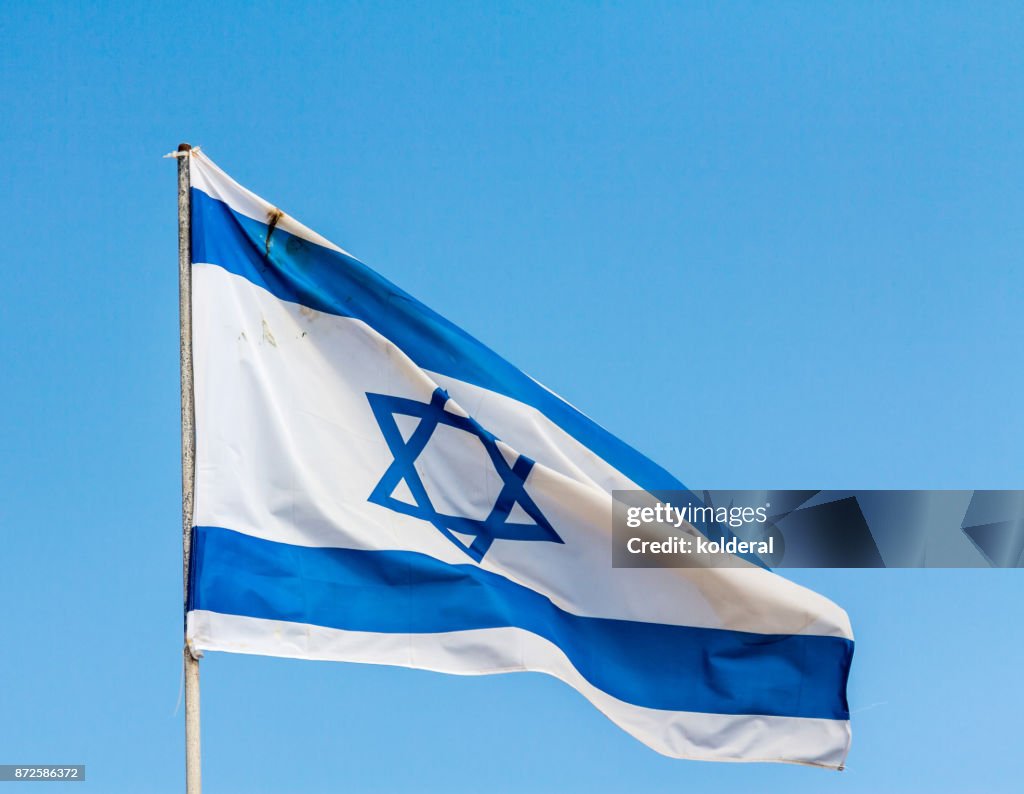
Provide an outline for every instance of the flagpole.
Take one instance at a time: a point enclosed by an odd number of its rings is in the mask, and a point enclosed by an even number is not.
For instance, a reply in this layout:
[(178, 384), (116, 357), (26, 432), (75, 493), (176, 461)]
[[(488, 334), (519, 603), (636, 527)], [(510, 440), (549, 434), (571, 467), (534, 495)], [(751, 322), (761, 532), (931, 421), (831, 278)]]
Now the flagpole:
[[(181, 408), (182, 488), (183, 587), (184, 609), (187, 610), (194, 495), (195, 469), (194, 387), (193, 382), (191, 245), (190, 226), (190, 144), (183, 143), (178, 146), (178, 222)], [(183, 648), (184, 675), (186, 794), (201, 794), (199, 663), (185, 640)]]

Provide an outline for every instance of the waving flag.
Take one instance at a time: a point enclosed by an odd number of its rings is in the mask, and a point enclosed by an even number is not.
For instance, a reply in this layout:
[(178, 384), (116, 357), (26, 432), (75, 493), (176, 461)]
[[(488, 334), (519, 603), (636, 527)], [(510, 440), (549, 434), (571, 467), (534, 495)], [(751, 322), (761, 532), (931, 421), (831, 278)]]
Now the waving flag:
[(847, 614), (826, 599), (755, 566), (707, 569), (612, 569), (610, 531), (613, 489), (680, 490), (682, 483), (501, 357), (336, 246), (233, 181), (197, 149), (190, 153), (197, 479), (186, 635), (192, 649), (387, 664), (469, 675), (524, 670), (550, 673), (576, 689), (623, 729), (661, 753), (682, 758), (740, 761), (782, 761), (841, 768), (850, 736), (845, 689), (853, 645)]

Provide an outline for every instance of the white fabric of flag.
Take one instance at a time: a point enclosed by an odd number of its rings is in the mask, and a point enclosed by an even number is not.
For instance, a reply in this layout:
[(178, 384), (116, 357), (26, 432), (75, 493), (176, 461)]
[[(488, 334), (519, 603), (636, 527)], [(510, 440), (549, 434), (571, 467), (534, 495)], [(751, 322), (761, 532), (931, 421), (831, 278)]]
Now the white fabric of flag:
[(683, 489), (679, 481), (469, 335), (336, 246), (235, 182), (199, 150), (190, 153), (196, 448), (196, 492), (186, 637), (194, 651), (220, 651), (404, 666), (460, 674), (540, 670), (572, 686), (615, 723), (657, 751), (673, 757), (725, 761), (781, 761), (841, 768), (851, 739), (845, 687), (854, 644), (847, 615), (829, 600), (761, 568), (612, 569), (610, 559), (611, 491)]

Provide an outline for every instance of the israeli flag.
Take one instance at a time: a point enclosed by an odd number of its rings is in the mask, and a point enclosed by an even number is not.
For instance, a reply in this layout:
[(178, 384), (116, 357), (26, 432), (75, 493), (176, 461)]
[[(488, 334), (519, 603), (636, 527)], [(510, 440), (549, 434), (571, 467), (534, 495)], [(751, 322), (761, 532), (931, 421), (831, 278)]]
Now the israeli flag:
[(217, 651), (406, 666), (457, 674), (540, 671), (565, 681), (623, 729), (658, 752), (680, 758), (726, 761), (778, 761), (842, 768), (850, 738), (845, 687), (854, 643), (847, 615), (833, 603), (762, 568), (612, 569), (610, 539), (613, 489), (682, 489), (679, 481), (513, 365), (339, 248), (232, 180), (200, 151), (192, 149), (190, 173), (197, 488), (186, 635), (193, 652)]

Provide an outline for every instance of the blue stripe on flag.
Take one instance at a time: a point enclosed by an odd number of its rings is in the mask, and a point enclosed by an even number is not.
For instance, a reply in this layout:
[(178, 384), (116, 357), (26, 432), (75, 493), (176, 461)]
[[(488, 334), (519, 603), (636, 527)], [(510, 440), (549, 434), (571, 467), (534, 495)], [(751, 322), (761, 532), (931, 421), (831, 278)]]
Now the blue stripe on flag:
[(675, 477), (530, 378), (492, 350), (354, 258), (276, 228), (267, 246), (268, 225), (234, 212), (226, 204), (195, 188), (191, 189), (192, 261), (218, 266), (265, 289), (278, 298), (330, 314), (360, 319), (400, 348), (418, 366), (510, 397), (534, 408), (645, 490), (681, 490), (685, 487)]
[(812, 635), (774, 635), (579, 616), (560, 609), (545, 596), (474, 565), (451, 565), (426, 555), (411, 552), (302, 547), (260, 539), (223, 528), (196, 527), (192, 547), (194, 567), (190, 585), (189, 609), (301, 623), (354, 631), (419, 634), (515, 626), (545, 638), (560, 648), (587, 681), (610, 695), (634, 705), (663, 710), (821, 718), (844, 720), (849, 718), (845, 692), (854, 643), (846, 639)]

